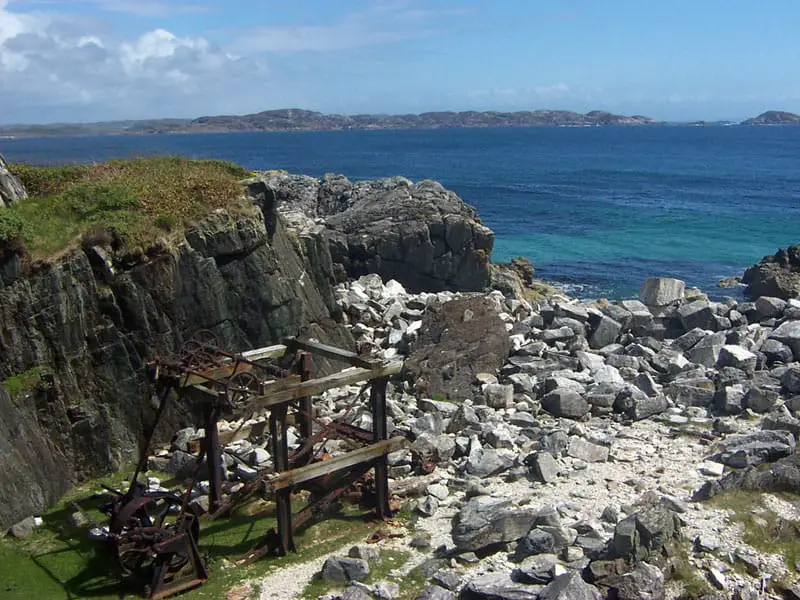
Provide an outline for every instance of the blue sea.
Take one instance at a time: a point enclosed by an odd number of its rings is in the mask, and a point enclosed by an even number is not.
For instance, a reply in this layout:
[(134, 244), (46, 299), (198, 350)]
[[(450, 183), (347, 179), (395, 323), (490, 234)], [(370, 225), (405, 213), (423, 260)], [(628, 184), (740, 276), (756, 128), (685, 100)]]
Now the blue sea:
[(719, 279), (741, 274), (746, 267), (782, 247), (800, 241), (800, 127), (714, 127), (658, 126), (654, 127), (563, 128), (552, 127), (394, 131), (269, 132), (0, 140), (0, 151), (8, 160), (44, 164), (99, 160), (137, 155), (173, 154), (228, 159), (253, 169), (280, 169), (317, 176), (330, 172), (342, 173), (354, 180), (399, 175), (415, 180), (436, 179), (477, 209), (483, 222), (496, 232), (494, 262), (525, 255), (533, 262), (539, 277), (555, 282), (577, 297), (635, 297), (642, 281), (651, 276), (676, 276), (716, 297), (741, 293), (716, 287)]

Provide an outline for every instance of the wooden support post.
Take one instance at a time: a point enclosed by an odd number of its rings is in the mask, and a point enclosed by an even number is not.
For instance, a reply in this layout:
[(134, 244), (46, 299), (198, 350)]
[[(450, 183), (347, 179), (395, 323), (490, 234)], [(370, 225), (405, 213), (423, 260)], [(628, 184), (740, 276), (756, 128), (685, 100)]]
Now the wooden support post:
[(218, 409), (214, 403), (208, 402), (204, 405), (205, 427), (205, 442), (206, 457), (209, 473), (209, 506), (212, 513), (219, 509), (221, 505), (222, 495), (222, 470), (217, 421), (218, 421)]
[[(312, 396), (304, 396), (299, 399), (298, 427), (300, 435), (304, 442), (312, 439), (313, 435), (313, 413)], [(301, 381), (305, 382), (311, 380), (311, 358), (310, 354), (306, 352), (300, 353), (299, 370)], [(298, 457), (294, 466), (299, 467), (309, 463), (314, 449), (309, 447), (309, 451)]]
[[(373, 442), (377, 443), (388, 439), (388, 429), (386, 405), (386, 392), (389, 378), (382, 377), (374, 380), (371, 385), (370, 396), (373, 426)], [(377, 516), (381, 519), (391, 517), (391, 511), (389, 503), (388, 466), (387, 456), (385, 454), (375, 459), (375, 491)]]
[[(289, 470), (289, 462), (287, 432), (287, 407), (284, 403), (271, 409), (269, 418), (274, 467), (277, 473)], [(276, 492), (276, 501), (279, 541), (281, 554), (285, 555), (295, 550), (293, 535), (291, 500), (292, 486), (287, 487)]]

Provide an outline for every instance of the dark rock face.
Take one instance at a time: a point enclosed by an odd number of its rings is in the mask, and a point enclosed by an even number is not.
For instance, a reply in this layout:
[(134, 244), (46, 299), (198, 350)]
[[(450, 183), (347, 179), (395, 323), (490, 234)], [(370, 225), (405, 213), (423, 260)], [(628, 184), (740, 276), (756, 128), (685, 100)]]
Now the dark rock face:
[(413, 346), (404, 367), (404, 377), (411, 382), (421, 394), (429, 398), (441, 393), (450, 398), (461, 399), (473, 396), (473, 384), (476, 374), (483, 372), (494, 373), (501, 368), (509, 356), (510, 348), (509, 336), (504, 324), (495, 311), (492, 302), (484, 297), (457, 299), (428, 310), (423, 318), (420, 337)]
[[(44, 394), (37, 394), (19, 403), (12, 401), (4, 387), (0, 386), (0, 471), (0, 530), (28, 515), (42, 510), (64, 493), (71, 483), (71, 473), (63, 466), (69, 463), (70, 453), (63, 451), (69, 444), (69, 428), (63, 426), (63, 422), (68, 422), (64, 402), (56, 398), (52, 403)], [(45, 428), (51, 435), (42, 435)]]
[(375, 272), (385, 279), (396, 279), (410, 291), (479, 291), (490, 287), (491, 277), (489, 260), (494, 240), (492, 231), (479, 223), (476, 212), (453, 192), (445, 189), (438, 182), (424, 181), (415, 184), (401, 177), (354, 183), (340, 175), (328, 175), (320, 181), (306, 176), (268, 173), (263, 179), (277, 203), (278, 208), (293, 222), (308, 224), (310, 219), (324, 219), (323, 231), (329, 242), (332, 259), (351, 278)]
[(800, 245), (793, 245), (787, 248), (782, 248), (774, 255), (764, 257), (759, 263), (748, 268), (744, 273), (743, 282), (748, 285), (744, 293), (753, 298), (760, 296), (771, 296), (786, 299), (800, 296)]
[[(336, 308), (331, 286), (333, 269), (327, 245), (316, 235), (293, 241), (267, 203), (262, 209), (256, 205), (250, 214), (216, 213), (187, 233), (186, 241), (133, 267), (96, 273), (86, 252), (76, 252), (58, 263), (0, 289), (0, 381), (39, 365), (54, 375), (54, 386), (49, 392), (33, 391), (14, 399), (0, 394), (0, 525), (11, 523), (54, 501), (79, 479), (115, 469), (136, 453), (143, 422), (151, 416), (146, 405), (145, 362), (155, 356), (175, 354), (196, 329), (210, 329), (219, 337), (221, 344), (232, 351), (268, 345), (290, 335), (310, 336), (344, 348), (353, 348), (352, 337), (330, 317)], [(185, 410), (165, 415), (163, 435), (171, 434), (179, 424), (190, 422)], [(330, 372), (331, 364), (314, 364), (314, 373)], [(251, 189), (263, 201), (263, 190)]]
[(27, 197), (26, 191), (17, 178), (9, 172), (7, 164), (3, 156), (0, 154), (0, 209), (1, 209)]

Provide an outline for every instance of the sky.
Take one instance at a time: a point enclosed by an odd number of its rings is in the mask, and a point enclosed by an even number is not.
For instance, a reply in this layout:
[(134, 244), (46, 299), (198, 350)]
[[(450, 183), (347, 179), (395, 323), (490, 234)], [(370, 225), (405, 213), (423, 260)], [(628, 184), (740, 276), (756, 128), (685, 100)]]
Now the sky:
[(627, 114), (643, 114), (667, 121), (741, 119), (772, 109), (800, 112), (800, 37), (796, 33), (800, 17), (800, 1), (787, 0), (361, 0), (0, 0), (0, 124), (72, 122), (249, 113), (278, 108), (301, 108), (330, 113), (414, 113), (438, 110), (532, 110), (544, 108), (583, 111), (598, 109)]

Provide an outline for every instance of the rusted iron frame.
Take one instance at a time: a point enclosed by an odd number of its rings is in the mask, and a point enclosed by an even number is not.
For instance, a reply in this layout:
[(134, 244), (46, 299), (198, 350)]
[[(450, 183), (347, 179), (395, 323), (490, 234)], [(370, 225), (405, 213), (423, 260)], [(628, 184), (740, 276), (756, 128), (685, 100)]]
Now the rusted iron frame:
[[(290, 461), (299, 466), (303, 466), (296, 459), (307, 454), (310, 456), (313, 451), (313, 446), (319, 442), (330, 438), (330, 434), (341, 425), (347, 425), (342, 421), (347, 418), (352, 410), (359, 402), (364, 393), (370, 387), (370, 382), (366, 382), (351, 403), (347, 406), (343, 415), (337, 419), (332, 421), (328, 424), (323, 426), (321, 430), (315, 435), (304, 439), (303, 445), (291, 456)], [(370, 437), (367, 441), (371, 441), (371, 433)], [(306, 464), (311, 461), (307, 461), (302, 464)]]

